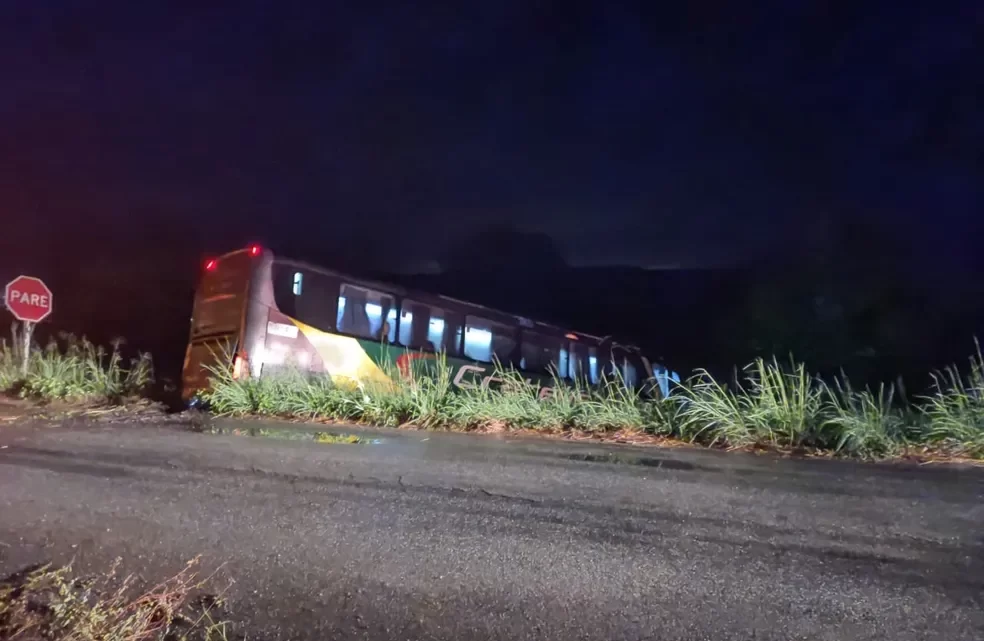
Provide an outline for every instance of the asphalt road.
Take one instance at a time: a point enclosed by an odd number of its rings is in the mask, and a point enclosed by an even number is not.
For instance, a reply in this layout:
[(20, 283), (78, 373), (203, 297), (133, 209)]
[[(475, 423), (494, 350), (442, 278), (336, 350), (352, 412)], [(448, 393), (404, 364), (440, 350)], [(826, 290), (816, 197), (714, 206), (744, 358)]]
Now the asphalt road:
[(577, 444), (410, 432), (380, 432), (378, 445), (345, 445), (188, 433), (174, 428), (125, 425), (60, 428), (0, 425), (0, 573), (37, 561), (76, 558), (82, 569), (96, 569), (118, 555), (149, 580), (163, 577), (197, 554), (236, 583), (228, 590), (231, 614), (243, 622), (250, 639), (596, 639), (601, 640), (850, 639), (984, 639), (984, 471), (956, 467), (867, 465), (825, 461), (792, 461), (743, 454)]

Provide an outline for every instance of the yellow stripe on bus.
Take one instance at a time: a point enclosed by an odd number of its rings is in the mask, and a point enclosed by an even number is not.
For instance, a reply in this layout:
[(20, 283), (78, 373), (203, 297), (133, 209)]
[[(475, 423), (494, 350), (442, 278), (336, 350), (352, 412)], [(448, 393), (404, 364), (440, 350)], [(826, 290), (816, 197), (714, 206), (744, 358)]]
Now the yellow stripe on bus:
[(313, 346), (322, 360), (325, 370), (335, 382), (343, 384), (344, 380), (370, 382), (391, 386), (392, 381), (375, 362), (371, 359), (357, 339), (325, 332), (300, 322), (295, 319), (291, 319)]

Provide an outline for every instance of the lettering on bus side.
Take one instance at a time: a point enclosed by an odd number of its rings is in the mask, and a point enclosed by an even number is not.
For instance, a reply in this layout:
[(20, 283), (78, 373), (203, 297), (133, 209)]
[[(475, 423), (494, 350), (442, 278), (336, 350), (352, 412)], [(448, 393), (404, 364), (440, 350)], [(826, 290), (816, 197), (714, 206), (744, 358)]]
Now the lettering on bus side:
[[(464, 389), (473, 389), (480, 386), (487, 388), (494, 383), (500, 383), (504, 382), (502, 378), (495, 376), (494, 372), (483, 376), (487, 371), (486, 367), (475, 365), (467, 364), (460, 367), (453, 378), (453, 383), (458, 387)], [(532, 379), (528, 377), (527, 382), (532, 383)]]
[[(474, 365), (463, 365), (456, 373), (453, 379), (454, 385), (463, 389), (472, 389), (477, 387), (482, 384), (483, 379), (479, 377), (479, 383), (476, 384), (473, 380), (465, 380), (469, 372), (474, 372), (481, 374), (485, 372), (485, 367)], [(474, 379), (474, 375), (470, 378)]]
[[(462, 389), (474, 389), (480, 387), (488, 388), (491, 384), (500, 384), (504, 382), (500, 377), (495, 376), (494, 372), (486, 374), (489, 368), (479, 365), (468, 364), (460, 366), (452, 380), (454, 385)], [(538, 392), (538, 399), (544, 399), (553, 396), (555, 392), (554, 387), (541, 385)], [(532, 377), (527, 377), (526, 382), (531, 385), (536, 383)], [(582, 389), (581, 393), (583, 397), (588, 398), (588, 392)]]

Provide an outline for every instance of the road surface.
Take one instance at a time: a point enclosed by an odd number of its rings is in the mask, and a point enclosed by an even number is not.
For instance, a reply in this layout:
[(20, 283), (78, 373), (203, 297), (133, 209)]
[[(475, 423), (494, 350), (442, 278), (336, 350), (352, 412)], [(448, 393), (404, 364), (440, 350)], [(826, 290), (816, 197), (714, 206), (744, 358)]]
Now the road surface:
[(0, 425), (0, 573), (37, 561), (76, 558), (83, 569), (100, 567), (117, 555), (148, 580), (162, 578), (196, 554), (236, 582), (228, 591), (231, 615), (244, 622), (249, 639), (474, 639), (721, 640), (984, 639), (984, 472), (966, 467), (869, 465), (827, 461), (788, 461), (765, 456), (382, 430), (377, 444), (346, 445), (192, 433), (174, 427), (78, 424), (68, 428)]

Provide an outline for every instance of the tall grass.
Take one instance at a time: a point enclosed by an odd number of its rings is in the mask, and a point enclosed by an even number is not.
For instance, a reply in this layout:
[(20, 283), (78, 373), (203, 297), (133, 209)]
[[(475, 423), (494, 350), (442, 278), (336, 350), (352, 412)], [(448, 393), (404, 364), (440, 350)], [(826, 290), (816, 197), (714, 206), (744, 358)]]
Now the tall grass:
[(23, 378), (21, 368), (21, 361), (15, 348), (7, 343), (6, 340), (0, 339), (0, 390), (5, 391), (12, 388)]
[(278, 374), (235, 380), (226, 364), (211, 368), (211, 390), (204, 395), (214, 412), (229, 415), (261, 415), (355, 422), (387, 426), (410, 425), (435, 429), (476, 430), (530, 430), (553, 433), (600, 434), (624, 433), (660, 435), (711, 446), (738, 447), (757, 446), (828, 451), (839, 455), (864, 458), (891, 457), (915, 445), (984, 459), (984, 362), (979, 353), (971, 361), (971, 373), (965, 377), (954, 367), (937, 377), (937, 391), (914, 409), (902, 400), (901, 387), (883, 384), (876, 389), (854, 389), (843, 375), (829, 384), (810, 373), (802, 363), (758, 359), (737, 373), (733, 382), (724, 383), (704, 370), (676, 388), (668, 399), (651, 399), (615, 377), (595, 387), (554, 377), (550, 394), (542, 394), (540, 384), (529, 381), (523, 373), (495, 363), (493, 384), (459, 388), (453, 384), (452, 369), (441, 356), (426, 371), (401, 372), (387, 366), (392, 385), (358, 381), (339, 385), (326, 375), (313, 375), (289, 368)]
[(739, 446), (757, 443), (795, 447), (813, 444), (816, 440), (822, 406), (823, 388), (806, 370), (804, 365), (793, 363), (784, 368), (775, 360), (758, 359), (743, 370), (743, 377), (730, 386), (721, 383), (702, 370), (681, 389), (686, 402), (682, 411), (681, 434), (690, 440)]
[(211, 389), (203, 395), (213, 411), (225, 415), (260, 415), (350, 421), (386, 426), (412, 425), (424, 428), (478, 430), (526, 429), (555, 432), (568, 430), (589, 433), (629, 431), (667, 434), (671, 406), (644, 400), (639, 392), (627, 388), (618, 381), (611, 381), (594, 390), (577, 381), (571, 384), (554, 377), (552, 394), (541, 396), (541, 385), (527, 380), (521, 372), (495, 364), (494, 385), (478, 385), (464, 389), (454, 386), (452, 369), (442, 355), (424, 371), (415, 369), (402, 373), (388, 365), (384, 366), (393, 384), (356, 381), (353, 385), (338, 384), (326, 375), (308, 375), (293, 367), (261, 378), (234, 378), (224, 359), (209, 367)]
[(876, 393), (868, 389), (857, 391), (852, 389), (845, 376), (835, 381), (834, 386), (826, 388), (825, 413), (823, 424), (825, 438), (823, 444), (835, 451), (865, 458), (872, 458), (894, 454), (908, 442), (905, 428), (907, 421), (911, 421), (913, 417), (907, 416), (904, 410), (895, 406), (896, 387), (880, 385)]
[(923, 412), (928, 419), (929, 426), (925, 436), (928, 441), (974, 457), (984, 457), (984, 359), (978, 342), (976, 351), (969, 360), (970, 370), (965, 377), (955, 365), (933, 375), (934, 386), (933, 393), (924, 399)]
[(114, 403), (146, 394), (154, 379), (153, 364), (149, 354), (141, 354), (126, 364), (121, 353), (121, 341), (115, 342), (109, 351), (86, 340), (65, 334), (60, 343), (52, 340), (43, 348), (33, 346), (28, 356), (27, 374), (22, 371), (20, 354), (16, 348), (4, 341), (0, 341), (0, 392), (17, 394), (21, 397), (48, 401), (59, 400)]

